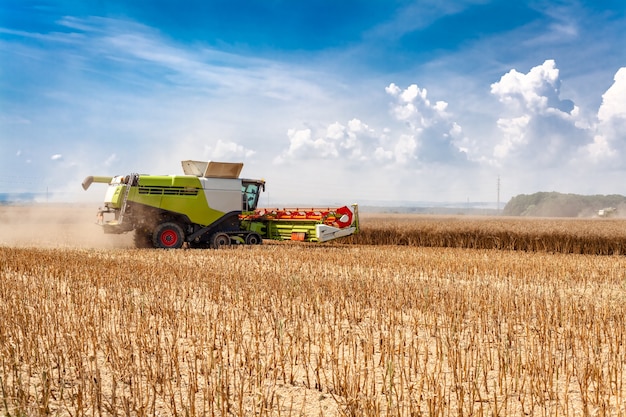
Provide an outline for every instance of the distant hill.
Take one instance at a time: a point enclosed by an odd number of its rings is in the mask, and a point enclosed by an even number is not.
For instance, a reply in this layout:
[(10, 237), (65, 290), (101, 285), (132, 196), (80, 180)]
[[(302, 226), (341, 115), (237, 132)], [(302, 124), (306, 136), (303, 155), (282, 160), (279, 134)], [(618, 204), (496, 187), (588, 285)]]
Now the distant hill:
[(523, 194), (513, 197), (506, 205), (503, 210), (502, 214), (506, 216), (554, 217), (599, 217), (599, 210), (605, 210), (605, 215), (626, 217), (626, 196), (620, 195), (588, 195), (566, 194), (555, 192), (538, 192), (530, 195)]

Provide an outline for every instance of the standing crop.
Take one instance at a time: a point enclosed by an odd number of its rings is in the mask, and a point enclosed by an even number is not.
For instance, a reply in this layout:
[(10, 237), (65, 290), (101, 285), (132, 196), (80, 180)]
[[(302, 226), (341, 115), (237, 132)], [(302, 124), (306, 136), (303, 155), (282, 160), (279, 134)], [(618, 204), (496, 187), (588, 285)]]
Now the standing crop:
[(511, 217), (494, 217), (402, 215), (388, 215), (365, 214), (363, 218), (361, 231), (356, 235), (347, 238), (343, 241), (356, 244), (467, 248), (474, 249), (492, 249), (602, 255), (617, 255), (626, 253), (626, 221), (622, 219), (590, 219), (554, 218), (546, 219)]

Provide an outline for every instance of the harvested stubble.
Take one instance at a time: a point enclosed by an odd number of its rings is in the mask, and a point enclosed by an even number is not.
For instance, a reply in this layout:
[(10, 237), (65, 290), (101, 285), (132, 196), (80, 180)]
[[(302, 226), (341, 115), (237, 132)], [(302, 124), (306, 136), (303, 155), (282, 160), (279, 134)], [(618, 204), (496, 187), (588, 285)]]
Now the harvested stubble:
[(463, 415), (623, 415), (626, 411), (625, 397), (626, 259), (620, 257), (386, 246), (294, 245), (280, 244), (212, 251), (108, 250), (0, 248), (0, 383), (3, 412), (8, 415), (301, 415), (440, 416)]
[(548, 219), (501, 217), (478, 217), (415, 215), (366, 215), (362, 215), (362, 224), (360, 233), (346, 239), (346, 242), (358, 244), (379, 245), (383, 244), (409, 246), (469, 248), (476, 249), (495, 249), (602, 255), (613, 255), (626, 254), (626, 219), (570, 219), (566, 218)]

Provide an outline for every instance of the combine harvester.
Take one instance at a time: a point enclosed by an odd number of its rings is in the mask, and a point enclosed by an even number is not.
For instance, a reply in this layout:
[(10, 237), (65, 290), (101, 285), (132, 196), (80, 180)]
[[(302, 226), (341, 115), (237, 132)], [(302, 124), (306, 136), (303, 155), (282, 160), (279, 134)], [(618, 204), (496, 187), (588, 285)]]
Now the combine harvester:
[(261, 244), (263, 239), (323, 242), (351, 235), (359, 231), (358, 205), (330, 208), (258, 209), (257, 205), (261, 191), (265, 191), (265, 180), (238, 178), (244, 163), (189, 161), (182, 161), (184, 175), (154, 175), (134, 174), (113, 177), (99, 176), (88, 176), (81, 184), (86, 191), (93, 182), (109, 184), (105, 197), (104, 206), (98, 213), (98, 219), (105, 233), (119, 234), (135, 231), (135, 246), (161, 248), (204, 247), (218, 248), (235, 244)]

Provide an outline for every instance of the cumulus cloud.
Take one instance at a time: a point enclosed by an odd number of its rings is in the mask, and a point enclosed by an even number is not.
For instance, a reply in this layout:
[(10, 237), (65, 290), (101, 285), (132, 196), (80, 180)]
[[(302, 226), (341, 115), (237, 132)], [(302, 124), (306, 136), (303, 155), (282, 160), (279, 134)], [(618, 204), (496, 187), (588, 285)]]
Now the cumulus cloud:
[(358, 119), (351, 119), (345, 124), (335, 122), (314, 132), (311, 128), (299, 129), (290, 129), (286, 132), (289, 140), (289, 147), (273, 162), (280, 163), (304, 159), (335, 159), (340, 158), (353, 161), (365, 161), (371, 159), (376, 145), (380, 140), (379, 135), (365, 123)]
[(410, 135), (401, 135), (395, 145), (393, 149), (393, 154), (396, 162), (403, 164), (407, 163), (410, 159), (415, 158), (415, 152), (418, 146), (417, 142), (414, 136)]
[(255, 151), (231, 141), (226, 141), (219, 139), (215, 145), (205, 146), (205, 155), (211, 160), (219, 160), (242, 159), (252, 157), (255, 153)]
[(389, 117), (382, 128), (375, 128), (359, 118), (354, 118), (345, 123), (335, 122), (316, 128), (288, 129), (287, 134), (288, 146), (273, 162), (288, 163), (315, 160), (340, 160), (344, 162), (372, 162), (378, 167), (423, 169), (431, 166), (467, 166), (528, 171), (555, 168), (590, 169), (603, 161), (619, 162), (626, 159), (626, 143), (621, 132), (626, 131), (626, 67), (615, 74), (615, 82), (605, 93), (597, 115), (583, 117), (579, 107), (571, 100), (561, 97), (561, 79), (559, 70), (554, 60), (547, 60), (525, 73), (512, 69), (491, 85), (490, 93), (501, 103), (500, 112), (493, 120), (493, 125), (484, 130), (487, 134), (474, 138), (468, 136), (450, 109), (447, 101), (430, 99), (428, 90), (415, 84), (402, 88), (392, 82), (385, 89), (389, 102)]
[(582, 154), (582, 158), (589, 158), (592, 162), (599, 163), (606, 163), (608, 162), (620, 164), (626, 155), (626, 145), (623, 132), (626, 131), (626, 67), (622, 67), (615, 73), (613, 85), (602, 95), (602, 101), (597, 116), (598, 122), (595, 128), (595, 134), (592, 142), (583, 148)]
[(391, 114), (396, 121), (405, 123), (408, 131), (399, 136), (398, 142), (394, 146), (398, 161), (407, 161), (407, 156), (416, 158), (424, 162), (445, 162), (452, 161), (456, 163), (469, 158), (473, 148), (471, 141), (464, 135), (462, 127), (453, 120), (453, 116), (447, 111), (448, 103), (442, 100), (432, 102), (428, 97), (428, 92), (426, 88), (419, 88), (415, 83), (403, 90), (393, 83), (386, 88), (386, 92), (396, 100), (391, 107)]
[(614, 83), (602, 96), (603, 100), (598, 112), (598, 118), (600, 122), (608, 122), (614, 119), (626, 119), (626, 66), (618, 70), (614, 77)]
[(617, 156), (617, 152), (612, 148), (608, 140), (604, 135), (599, 134), (593, 137), (593, 142), (583, 147), (584, 156), (590, 160), (595, 163), (602, 161), (606, 161), (614, 158)]
[(506, 157), (515, 147), (526, 145), (528, 141), (526, 134), (527, 127), (530, 121), (530, 116), (526, 115), (518, 117), (505, 119), (505, 118), (497, 120), (497, 125), (503, 135), (503, 140), (494, 147), (494, 156), (500, 159)]
[(448, 104), (444, 101), (432, 102), (428, 97), (428, 92), (414, 84), (403, 90), (393, 83), (384, 89), (392, 99), (390, 104), (391, 126), (376, 130), (356, 117), (345, 124), (336, 122), (315, 131), (310, 128), (288, 130), (289, 147), (273, 162), (280, 163), (308, 159), (341, 159), (347, 161), (374, 161), (385, 164), (405, 165), (412, 162), (447, 161), (466, 155), (471, 144), (464, 134), (460, 125), (454, 121), (447, 111)]
[(491, 85), (491, 93), (497, 96), (502, 103), (516, 108), (522, 111), (527, 111), (533, 113), (543, 113), (549, 111), (559, 110), (572, 102), (562, 102), (559, 98), (560, 82), (559, 73), (554, 60), (546, 60), (542, 65), (534, 67), (526, 74), (521, 73), (513, 69), (499, 79), (501, 80)]
[(504, 115), (497, 120), (497, 127), (501, 135), (493, 144), (492, 159), (496, 165), (513, 164), (524, 165), (528, 168), (535, 168), (541, 166), (569, 166), (578, 169), (589, 169), (605, 163), (605, 167), (620, 165), (626, 156), (626, 143), (623, 139), (623, 133), (626, 129), (626, 68), (619, 69), (614, 76), (614, 83), (602, 96), (602, 102), (596, 115), (587, 120), (582, 117), (580, 109), (571, 101), (560, 97), (561, 80), (554, 60), (546, 60), (543, 64), (532, 68), (526, 74), (513, 70), (502, 76), (499, 81), (491, 85), (491, 92), (504, 105), (503, 110)]
[(393, 83), (386, 88), (386, 92), (397, 100), (392, 109), (392, 114), (397, 120), (404, 121), (410, 124), (413, 129), (418, 130), (430, 127), (442, 120), (447, 119), (446, 109), (449, 104), (444, 101), (438, 101), (433, 103), (427, 98), (428, 93), (426, 89), (421, 89), (414, 84), (403, 90)]
[(579, 148), (589, 143), (591, 137), (588, 129), (589, 123), (581, 118), (579, 108), (570, 100), (560, 98), (561, 79), (554, 60), (547, 60), (542, 64), (532, 68), (525, 74), (513, 69), (501, 77), (499, 81), (491, 84), (491, 92), (503, 104), (505, 116), (498, 119), (497, 126), (501, 134), (493, 146), (492, 156), (497, 166), (504, 163), (535, 164), (552, 165), (569, 161)]
[(60, 154), (56, 154), (52, 155), (50, 159), (56, 161), (64, 159), (62, 158), (64, 157)]

